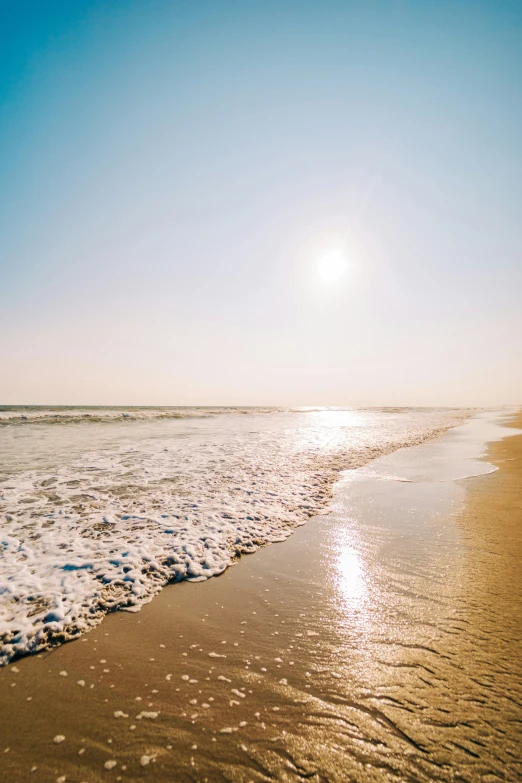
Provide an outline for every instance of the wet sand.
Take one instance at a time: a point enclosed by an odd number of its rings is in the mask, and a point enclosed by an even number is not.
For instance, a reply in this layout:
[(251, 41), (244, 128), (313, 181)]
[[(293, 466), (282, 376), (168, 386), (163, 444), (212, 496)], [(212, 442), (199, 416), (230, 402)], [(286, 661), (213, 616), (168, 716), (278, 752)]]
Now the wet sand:
[[(441, 477), (447, 466), (440, 453), (418, 446), (387, 458), (382, 464), (404, 478), (423, 459), (426, 469), (420, 479), (385, 480), (369, 471), (363, 481), (341, 483), (330, 514), (314, 518), (284, 543), (259, 550), (219, 577), (197, 584), (183, 583), (169, 586), (138, 614), (115, 613), (82, 639), (0, 670), (0, 783), (64, 781), (316, 781), (516, 781), (522, 779), (520, 737), (522, 722), (521, 590), (522, 524), (522, 434), (491, 443), (486, 459), (499, 467), (496, 473), (454, 482)], [(459, 435), (443, 435), (451, 450)], [(522, 427), (522, 414), (512, 419), (512, 426)]]

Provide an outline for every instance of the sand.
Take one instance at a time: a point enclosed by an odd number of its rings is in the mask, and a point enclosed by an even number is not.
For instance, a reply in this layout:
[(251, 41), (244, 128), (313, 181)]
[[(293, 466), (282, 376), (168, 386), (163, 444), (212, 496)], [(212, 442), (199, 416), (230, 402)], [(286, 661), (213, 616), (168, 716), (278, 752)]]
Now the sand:
[[(197, 584), (183, 583), (169, 586), (138, 614), (115, 613), (82, 639), (0, 670), (0, 781), (203, 781), (472, 781), (521, 780), (522, 768), (519, 737), (522, 714), (521, 616), (522, 496), (522, 435), (491, 443), (487, 459), (499, 467), (496, 473), (456, 482), (367, 481), (352, 489), (329, 515), (316, 517), (284, 543), (259, 550), (219, 577)], [(522, 414), (511, 425), (522, 427)]]

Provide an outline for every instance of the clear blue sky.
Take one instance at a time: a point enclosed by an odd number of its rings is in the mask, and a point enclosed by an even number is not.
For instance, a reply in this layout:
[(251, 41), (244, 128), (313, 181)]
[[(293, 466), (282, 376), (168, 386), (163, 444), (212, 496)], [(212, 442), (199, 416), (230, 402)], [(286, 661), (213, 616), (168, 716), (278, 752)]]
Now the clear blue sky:
[[(0, 403), (157, 404), (489, 404), (522, 402), (522, 3), (439, 0), (184, 2), (169, 0), (3, 0), (0, 10)], [(317, 275), (317, 261), (331, 248), (343, 251), (351, 269), (338, 283), (327, 285)]]

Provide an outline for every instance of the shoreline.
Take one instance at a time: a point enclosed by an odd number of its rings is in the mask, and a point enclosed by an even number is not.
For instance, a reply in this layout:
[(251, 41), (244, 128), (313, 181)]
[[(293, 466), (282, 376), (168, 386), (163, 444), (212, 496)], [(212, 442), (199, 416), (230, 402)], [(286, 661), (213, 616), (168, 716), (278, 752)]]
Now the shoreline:
[[(513, 593), (521, 588), (513, 550), (522, 553), (516, 514), (520, 512), (522, 434), (491, 442), (483, 460), (495, 463), (500, 470), (473, 478), (383, 480), (370, 471), (359, 483), (341, 482), (329, 515), (314, 517), (282, 544), (261, 549), (221, 575), (196, 586), (187, 581), (167, 586), (137, 614), (115, 613), (79, 640), (16, 662), (0, 671), (2, 773), (6, 781), (172, 781), (268, 780), (361, 781), (454, 779), (456, 774), (482, 780), (516, 780), (521, 771), (516, 754), (516, 715), (505, 693), (521, 691), (514, 643), (521, 628)], [(390, 469), (405, 471), (409, 451), (416, 471), (423, 443), (381, 460)], [(432, 456), (432, 466), (445, 470), (451, 461)], [(488, 528), (489, 513), (494, 513), (499, 530)], [(506, 426), (522, 426), (521, 412)], [(455, 428), (441, 437), (451, 442)], [(509, 576), (509, 592), (501, 583)]]
[[(365, 413), (346, 410), (321, 412), (296, 419), (287, 414), (241, 420), (224, 416), (205, 424), (154, 423), (134, 430), (133, 441), (122, 440), (121, 422), (105, 429), (77, 427), (59, 430), (60, 453), (73, 448), (73, 457), (50, 464), (20, 480), (8, 480), (0, 503), (4, 517), (4, 569), (9, 585), (0, 609), (0, 665), (71, 640), (96, 627), (108, 613), (118, 609), (139, 610), (170, 582), (199, 581), (222, 574), (231, 563), (265, 545), (281, 542), (312, 517), (328, 511), (335, 487), (344, 470), (360, 467), (401, 448), (430, 441), (468, 418), (465, 411), (419, 411), (409, 414), (406, 431), (399, 420), (365, 421)], [(47, 454), (46, 438), (34, 440), (35, 432), (29, 437), (34, 450), (26, 467), (36, 466)], [(21, 459), (13, 440), (1, 454), (4, 466)], [(196, 449), (183, 448), (184, 434), (196, 437)], [(298, 446), (284, 434), (287, 427), (293, 427)], [(379, 431), (376, 443), (371, 436), (372, 427)], [(78, 452), (87, 453), (86, 459), (77, 460)], [(30, 445), (22, 439), (22, 453)], [(103, 451), (110, 445), (109, 457)]]

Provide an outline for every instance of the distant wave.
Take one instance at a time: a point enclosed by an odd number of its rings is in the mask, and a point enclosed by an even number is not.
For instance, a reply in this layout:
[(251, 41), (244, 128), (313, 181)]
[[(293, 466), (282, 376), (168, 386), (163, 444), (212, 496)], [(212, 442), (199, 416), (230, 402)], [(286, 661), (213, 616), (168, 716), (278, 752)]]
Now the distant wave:
[(4, 426), (38, 424), (85, 424), (145, 421), (207, 418), (224, 415), (252, 415), (282, 413), (309, 413), (361, 411), (402, 414), (408, 411), (427, 412), (450, 410), (442, 408), (378, 407), (356, 408), (337, 406), (311, 406), (293, 407), (271, 406), (248, 407), (218, 406), (171, 406), (153, 407), (131, 406), (127, 407), (89, 406), (5, 406), (0, 406), (0, 427)]
[(287, 410), (283, 408), (229, 408), (225, 407), (161, 408), (47, 408), (30, 407), (0, 406), (0, 426), (13, 425), (42, 424), (48, 425), (53, 424), (106, 423), (133, 421), (149, 421), (165, 419), (184, 419), (207, 418), (220, 415), (231, 414), (249, 414), (270, 413)]

